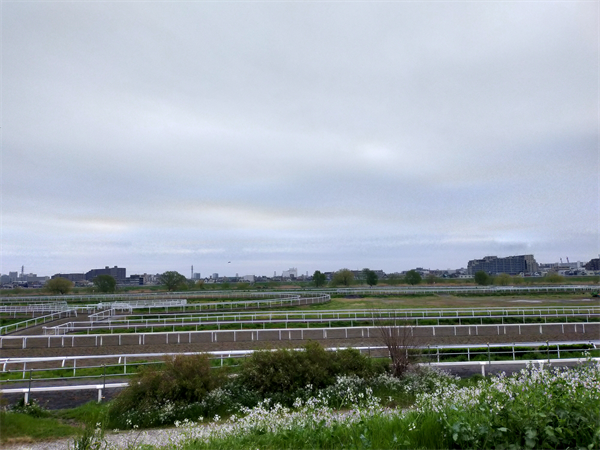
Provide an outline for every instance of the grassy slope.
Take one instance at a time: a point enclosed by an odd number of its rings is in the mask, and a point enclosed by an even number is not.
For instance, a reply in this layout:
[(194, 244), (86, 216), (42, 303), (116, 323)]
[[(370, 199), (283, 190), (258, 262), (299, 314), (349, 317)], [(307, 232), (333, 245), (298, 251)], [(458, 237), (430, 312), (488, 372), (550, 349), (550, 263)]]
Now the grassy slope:
[(19, 413), (10, 413), (0, 412), (0, 442), (5, 443), (31, 442), (35, 441), (56, 439), (73, 436), (79, 432), (79, 428), (65, 423), (55, 418), (50, 417), (42, 418), (38, 418)]

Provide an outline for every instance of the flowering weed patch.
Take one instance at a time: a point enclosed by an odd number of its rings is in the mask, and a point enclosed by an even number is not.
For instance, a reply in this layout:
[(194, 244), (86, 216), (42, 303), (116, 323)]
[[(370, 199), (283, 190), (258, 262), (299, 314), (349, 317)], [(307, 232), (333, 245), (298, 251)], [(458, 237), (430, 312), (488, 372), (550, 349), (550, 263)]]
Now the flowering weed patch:
[(416, 410), (421, 413), (436, 413), (444, 425), (445, 433), (452, 447), (461, 448), (598, 448), (600, 443), (600, 364), (590, 363), (570, 370), (530, 366), (509, 377), (503, 375), (487, 380), (481, 380), (475, 387), (459, 388), (455, 384), (439, 383), (434, 392), (417, 395)]
[[(538, 448), (598, 448), (600, 443), (600, 364), (589, 364), (574, 369), (566, 370), (531, 366), (510, 377), (502, 376), (481, 380), (474, 386), (459, 388), (451, 377), (432, 377), (433, 388), (431, 392), (417, 393), (416, 407), (409, 411), (384, 408), (368, 387), (360, 397), (359, 383), (349, 378), (339, 379), (335, 387), (323, 390), (315, 397), (306, 401), (298, 400), (292, 409), (265, 401), (255, 408), (243, 410), (243, 417), (235, 417), (219, 427), (204, 428), (200, 434), (194, 434), (198, 428), (191, 426), (189, 438), (182, 448), (188, 449), (229, 448), (258, 448), (265, 449), (288, 448), (481, 448), (517, 449)], [(348, 411), (337, 411), (331, 405), (331, 396), (346, 395)]]
[[(266, 399), (253, 408), (241, 408), (240, 415), (232, 416), (229, 421), (218, 425), (196, 426), (189, 422), (179, 425), (184, 427), (188, 440), (182, 448), (180, 443), (177, 448), (197, 449), (214, 448), (382, 448), (440, 447), (442, 443), (442, 425), (427, 414), (419, 414), (382, 406), (382, 398), (373, 395), (373, 388), (393, 393), (406, 392), (418, 388), (417, 377), (402, 380), (383, 374), (367, 381), (356, 376), (338, 376), (334, 384), (318, 391), (307, 399), (297, 398), (292, 407), (287, 407)], [(442, 372), (425, 370), (422, 379), (436, 386), (442, 383), (441, 379), (456, 380)], [(312, 387), (307, 385), (306, 392), (312, 391)]]
[[(279, 401), (277, 395), (267, 398), (236, 379), (207, 391), (200, 401), (173, 403), (165, 401), (143, 412), (139, 410), (130, 412), (126, 428), (149, 421), (156, 423), (175, 423), (181, 432), (171, 449), (247, 448), (251, 449), (306, 448), (471, 448), (521, 449), (534, 448), (577, 448), (598, 449), (600, 445), (600, 363), (590, 362), (569, 370), (542, 366), (531, 366), (510, 376), (503, 375), (471, 381), (468, 385), (445, 373), (425, 367), (406, 372), (400, 379), (384, 373), (363, 378), (352, 372), (335, 376), (335, 382), (317, 388), (311, 384), (294, 388), (295, 401), (288, 401), (292, 392), (278, 393), (285, 401)], [(221, 422), (220, 411), (225, 411), (229, 419)], [(206, 416), (215, 418), (209, 424), (203, 423)], [(145, 419), (134, 414), (149, 414)]]

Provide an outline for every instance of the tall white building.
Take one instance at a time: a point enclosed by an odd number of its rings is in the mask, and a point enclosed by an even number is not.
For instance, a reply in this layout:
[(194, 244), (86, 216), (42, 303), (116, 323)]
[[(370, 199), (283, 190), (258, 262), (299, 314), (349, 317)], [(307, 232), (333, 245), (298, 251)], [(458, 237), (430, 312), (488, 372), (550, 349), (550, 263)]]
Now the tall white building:
[(297, 278), (297, 268), (289, 268), (291, 269), (282, 272), (282, 278)]

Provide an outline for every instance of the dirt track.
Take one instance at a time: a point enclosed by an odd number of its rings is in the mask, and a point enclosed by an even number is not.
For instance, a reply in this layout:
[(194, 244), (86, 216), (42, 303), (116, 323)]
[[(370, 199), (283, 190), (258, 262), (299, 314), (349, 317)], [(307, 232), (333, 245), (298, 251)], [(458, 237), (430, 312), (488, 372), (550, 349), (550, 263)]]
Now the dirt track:
[[(8, 358), (13, 357), (28, 357), (125, 354), (148, 353), (172, 353), (237, 350), (271, 348), (287, 348), (300, 346), (309, 339), (304, 340), (298, 339), (286, 340), (247, 340), (234, 342), (222, 340), (218, 342), (166, 343), (149, 342), (145, 345), (120, 345), (61, 347), (36, 347), (23, 349), (19, 348), (4, 348), (0, 350), (0, 357)], [(435, 345), (448, 345), (452, 344), (467, 345), (493, 343), (504, 343), (542, 341), (592, 340), (600, 338), (600, 324), (596, 323), (586, 325), (586, 333), (565, 330), (564, 334), (559, 331), (541, 334), (533, 331), (537, 328), (523, 329), (522, 335), (507, 327), (507, 334), (496, 334), (496, 327), (493, 326), (485, 330), (480, 327), (480, 335), (449, 335), (423, 336), (415, 335), (413, 344), (418, 346)], [(378, 346), (382, 345), (380, 338), (374, 337), (369, 338), (365, 337), (346, 338), (312, 339), (327, 347), (359, 347)]]

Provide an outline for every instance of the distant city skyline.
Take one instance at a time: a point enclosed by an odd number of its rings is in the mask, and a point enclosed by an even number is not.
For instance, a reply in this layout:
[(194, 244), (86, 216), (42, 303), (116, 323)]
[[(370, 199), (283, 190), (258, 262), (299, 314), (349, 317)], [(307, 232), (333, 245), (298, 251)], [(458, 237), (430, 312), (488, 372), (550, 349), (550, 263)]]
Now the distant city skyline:
[[(278, 277), (292, 269), (296, 269), (297, 276), (302, 276), (307, 274), (311, 277), (315, 270), (319, 270), (322, 272), (333, 272), (345, 268), (352, 270), (361, 270), (367, 268), (374, 270), (381, 270), (386, 273), (402, 272), (417, 268), (421, 268), (427, 270), (450, 270), (467, 269), (468, 261), (465, 261), (465, 263), (461, 265), (453, 267), (448, 267), (428, 265), (415, 265), (408, 267), (392, 269), (384, 269), (378, 266), (368, 266), (358, 267), (342, 266), (334, 268), (320, 267), (310, 270), (303, 270), (297, 267), (279, 268), (275, 268), (270, 271), (260, 272), (251, 269), (244, 271), (237, 271), (231, 272), (214, 270), (208, 266), (204, 271), (197, 270), (198, 265), (194, 265), (194, 275), (200, 273), (202, 279), (211, 277), (214, 273), (218, 273), (220, 277), (242, 277), (250, 275), (271, 277), (275, 273)], [(157, 271), (145, 270), (136, 270), (123, 265), (117, 265), (113, 264), (113, 266), (99, 265), (86, 269), (82, 269), (70, 271), (62, 270), (43, 273), (25, 269), (25, 275), (50, 276), (62, 273), (79, 273), (84, 274), (90, 271), (106, 267), (111, 268), (113, 267), (126, 268), (127, 272), (127, 276), (134, 275), (151, 274), (153, 275), (162, 273), (169, 270), (176, 270), (187, 278), (191, 278), (191, 269), (192, 265), (188, 266), (187, 271), (181, 268), (174, 268), (172, 267)], [(594, 258), (599, 258), (600, 255), (593, 255), (588, 258), (579, 259), (566, 256), (558, 258), (552, 261), (542, 261), (533, 255), (538, 264), (571, 264), (579, 262), (584, 265)], [(485, 256), (472, 257), (469, 261), (479, 259), (490, 256), (497, 256), (501, 258), (521, 255), (483, 255)], [(0, 274), (5, 275), (9, 273), (15, 273), (22, 274), (19, 267), (19, 271), (11, 270), (0, 272)]]
[(390, 271), (419, 267), (458, 268), (479, 257), (533, 254), (539, 262), (591, 259), (600, 252), (599, 159), (599, 19), (598, 2), (133, 2), (2, 2), (2, 16), (0, 262), (0, 273), (21, 269), (44, 275), (118, 265), (131, 273), (176, 270), (188, 277), (192, 263), (197, 273), (268, 274), (296, 267), (300, 273), (366, 267)]

